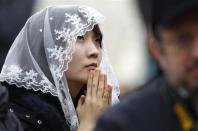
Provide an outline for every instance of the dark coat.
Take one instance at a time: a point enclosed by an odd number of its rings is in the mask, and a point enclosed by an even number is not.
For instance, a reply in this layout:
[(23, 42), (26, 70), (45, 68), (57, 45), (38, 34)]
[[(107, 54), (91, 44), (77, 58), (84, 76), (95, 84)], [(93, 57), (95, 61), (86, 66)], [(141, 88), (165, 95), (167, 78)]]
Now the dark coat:
[(14, 112), (20, 120), (21, 123), (24, 129), (24, 131), (69, 131), (69, 127), (66, 123), (62, 109), (60, 104), (58, 98), (53, 96), (49, 94), (43, 93), (39, 91), (28, 90), (24, 88), (19, 88), (14, 85), (11, 86), (4, 82), (3, 85), (6, 86), (9, 92), (10, 98), (10, 105), (9, 103), (10, 110)]
[(157, 77), (144, 85), (144, 86), (139, 88), (135, 91), (128, 93), (125, 97), (121, 99), (121, 102), (117, 105), (107, 110), (98, 121), (95, 131), (181, 131), (181, 127), (174, 111), (170, 104), (167, 103), (167, 102), (161, 93), (161, 88), (164, 82), (164, 78), (162, 77)]
[(8, 109), (8, 94), (5, 87), (1, 85), (0, 86), (0, 131), (23, 131), (23, 129), (20, 122), (19, 121), (13, 112), (10, 112)]

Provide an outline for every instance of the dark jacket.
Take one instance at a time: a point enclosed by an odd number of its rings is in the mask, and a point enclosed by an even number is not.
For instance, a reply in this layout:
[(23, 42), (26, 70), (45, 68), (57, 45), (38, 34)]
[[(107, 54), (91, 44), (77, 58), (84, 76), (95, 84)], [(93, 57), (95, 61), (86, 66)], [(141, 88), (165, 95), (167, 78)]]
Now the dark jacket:
[(8, 109), (8, 94), (5, 87), (1, 85), (0, 86), (0, 131), (23, 131), (23, 129), (20, 122), (19, 121), (13, 112)]
[(10, 110), (14, 112), (20, 120), (21, 123), (24, 129), (24, 131), (69, 131), (69, 127), (66, 123), (62, 109), (60, 104), (58, 98), (53, 96), (49, 94), (43, 93), (39, 91), (28, 90), (24, 88), (19, 88), (14, 85), (8, 85), (8, 84), (4, 82), (3, 85), (6, 86), (9, 92), (10, 98), (10, 102), (9, 106)]
[(165, 99), (161, 92), (162, 86), (164, 82), (164, 78), (162, 77), (157, 77), (144, 85), (144, 86), (139, 88), (135, 91), (128, 93), (125, 97), (121, 99), (121, 102), (117, 105), (107, 110), (98, 121), (95, 131), (181, 131), (181, 127), (179, 123), (176, 115), (172, 107)]

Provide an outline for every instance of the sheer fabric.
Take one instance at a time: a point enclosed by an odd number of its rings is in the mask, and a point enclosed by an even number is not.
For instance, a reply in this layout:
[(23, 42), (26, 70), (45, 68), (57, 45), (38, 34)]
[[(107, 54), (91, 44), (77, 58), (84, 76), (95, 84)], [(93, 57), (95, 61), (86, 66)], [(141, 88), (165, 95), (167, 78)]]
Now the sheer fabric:
[[(5, 81), (10, 84), (14, 84), (18, 87), (22, 87), (28, 89), (32, 89), (35, 91), (41, 90), (44, 93), (49, 93), (54, 96), (58, 97), (62, 107), (66, 120), (70, 124), (71, 130), (76, 130), (79, 124), (77, 116), (72, 100), (67, 83), (67, 79), (64, 73), (69, 68), (68, 64), (72, 59), (72, 54), (74, 50), (77, 37), (84, 35), (87, 31), (91, 31), (93, 29), (94, 25), (102, 23), (104, 19), (104, 16), (96, 10), (86, 6), (68, 5), (62, 6), (51, 6), (44, 9), (30, 17), (23, 28), (18, 35), (10, 49), (7, 56), (2, 70), (0, 76), (0, 81)], [(118, 102), (119, 90), (119, 86), (117, 80), (114, 75), (110, 64), (108, 58), (107, 53), (104, 46), (102, 50), (103, 54), (101, 64), (100, 66), (105, 73), (106, 71), (108, 78), (108, 83), (113, 86), (113, 90), (112, 103), (114, 104)]]

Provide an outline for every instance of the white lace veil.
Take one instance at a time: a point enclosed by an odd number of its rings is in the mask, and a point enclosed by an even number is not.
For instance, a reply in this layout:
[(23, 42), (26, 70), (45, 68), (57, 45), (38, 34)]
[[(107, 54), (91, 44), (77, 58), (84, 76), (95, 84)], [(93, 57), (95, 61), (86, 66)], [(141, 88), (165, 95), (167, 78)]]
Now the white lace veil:
[[(68, 64), (72, 59), (72, 55), (76, 38), (80, 36), (93, 29), (94, 25), (99, 24), (104, 20), (104, 16), (94, 9), (85, 6), (67, 5), (62, 6), (54, 6), (48, 7), (44, 9), (30, 17), (23, 28), (18, 35), (10, 49), (0, 75), (0, 81), (5, 81), (10, 84), (14, 84), (18, 87), (23, 87), (27, 89), (32, 89), (35, 91), (41, 90), (44, 93), (48, 92), (52, 95), (58, 97), (62, 107), (65, 117), (67, 121), (70, 125), (72, 131), (77, 129), (78, 125), (79, 125), (77, 115), (70, 95), (69, 90), (66, 79), (64, 73), (68, 68)], [(108, 83), (113, 86), (113, 93), (112, 102), (113, 104), (118, 102), (119, 88), (117, 80), (114, 76), (111, 66), (109, 62), (107, 54), (103, 47), (103, 54), (101, 63), (101, 67), (103, 71), (107, 73), (108, 79)]]

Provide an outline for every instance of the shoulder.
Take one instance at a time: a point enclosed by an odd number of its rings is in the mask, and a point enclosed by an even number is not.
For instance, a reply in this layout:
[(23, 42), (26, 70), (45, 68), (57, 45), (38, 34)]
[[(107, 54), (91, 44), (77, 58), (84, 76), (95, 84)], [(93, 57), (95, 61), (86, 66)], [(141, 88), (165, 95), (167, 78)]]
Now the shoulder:
[(0, 84), (0, 130), (3, 131), (23, 131), (22, 127), (19, 121), (15, 115), (15, 114), (8, 111), (8, 94), (6, 88)]
[(10, 99), (9, 108), (14, 111), (17, 116), (20, 120), (24, 129), (24, 130), (29, 129), (43, 131), (53, 131), (60, 130), (58, 131), (68, 130), (65, 128), (69, 127), (66, 124), (64, 116), (59, 102), (57, 98), (56, 97), (49, 94), (45, 94), (39, 91), (28, 90), (24, 88), (20, 88), (15, 86), (16, 85), (10, 85), (3, 83), (7, 88), (9, 93)]
[[(162, 98), (160, 92), (161, 85), (163, 81), (163, 78), (161, 77), (157, 77), (150, 80), (142, 86), (141, 86), (136, 89), (129, 92), (123, 96), (122, 96), (121, 100), (119, 104), (114, 107), (119, 109), (117, 110), (122, 110), (122, 109), (126, 111), (127, 110), (131, 112), (131, 111), (140, 112), (141, 110), (142, 109), (149, 108), (157, 106), (156, 104), (159, 104), (161, 103)], [(152, 103), (156, 103), (154, 104)]]
[(167, 108), (160, 93), (160, 87), (162, 80), (161, 76), (157, 78), (153, 79), (142, 86), (138, 88), (134, 91), (132, 91), (128, 93), (123, 97), (121, 99), (120, 103), (110, 108), (104, 113), (100, 119), (99, 118), (98, 124), (96, 127), (96, 131), (106, 131), (103, 129), (114, 130), (134, 130), (138, 129), (139, 130), (144, 130), (146, 126), (147, 127), (153, 127), (157, 124), (157, 120), (161, 118), (158, 117), (164, 117), (160, 114), (163, 114), (164, 110)]
[[(6, 88), (0, 84), (0, 110), (5, 110), (7, 108), (8, 94)], [(1, 115), (0, 117), (1, 119)]]

